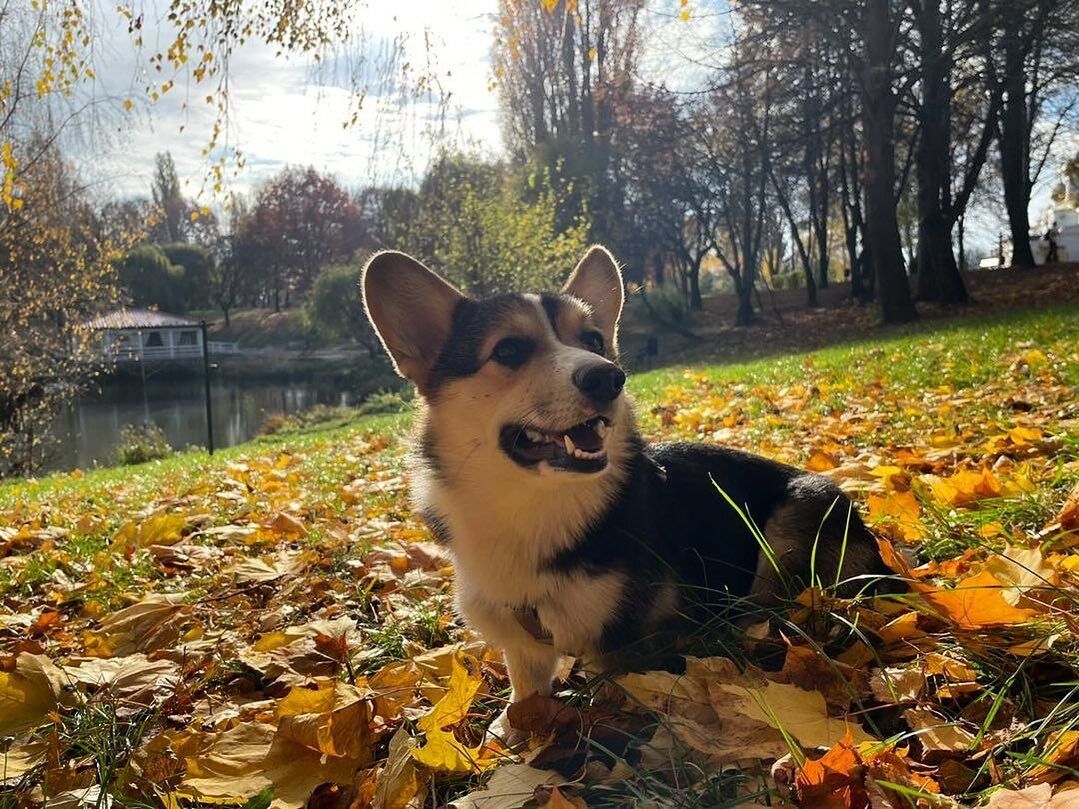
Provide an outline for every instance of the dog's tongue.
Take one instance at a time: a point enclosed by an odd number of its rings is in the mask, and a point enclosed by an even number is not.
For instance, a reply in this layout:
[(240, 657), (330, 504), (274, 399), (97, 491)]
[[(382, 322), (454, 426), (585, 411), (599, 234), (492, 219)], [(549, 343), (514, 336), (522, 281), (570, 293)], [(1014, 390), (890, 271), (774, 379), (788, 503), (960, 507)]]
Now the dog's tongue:
[(580, 449), (586, 452), (597, 452), (603, 448), (603, 440), (590, 423), (584, 423), (575, 426), (568, 430), (564, 433), (569, 436), (575, 446)]

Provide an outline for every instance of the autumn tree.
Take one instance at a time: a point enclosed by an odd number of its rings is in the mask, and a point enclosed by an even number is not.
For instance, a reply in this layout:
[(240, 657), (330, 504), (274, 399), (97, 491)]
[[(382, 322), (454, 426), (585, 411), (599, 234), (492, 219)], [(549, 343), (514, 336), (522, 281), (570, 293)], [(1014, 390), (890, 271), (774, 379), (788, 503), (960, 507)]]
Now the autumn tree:
[(130, 241), (123, 233), (103, 232), (84, 187), (56, 148), (35, 140), (26, 144), (36, 159), (18, 172), (14, 193), (22, 205), (0, 205), (0, 331), (5, 335), (0, 347), (0, 475), (32, 473), (42, 462), (44, 430), (61, 409), (95, 374), (92, 335), (80, 329), (80, 324), (101, 307), (117, 300), (116, 273), (112, 263)]
[(549, 289), (558, 287), (588, 245), (589, 222), (586, 211), (578, 211), (571, 228), (558, 227), (558, 211), (568, 209), (569, 203), (549, 178), (540, 173), (533, 179), (533, 200), (522, 199), (515, 191), (506, 166), (466, 154), (443, 152), (428, 171), (419, 190), (420, 209), (409, 237), (412, 252), (467, 291), (481, 295), (523, 289)]
[(359, 207), (347, 192), (331, 177), (320, 173), (313, 168), (287, 167), (260, 188), (249, 211), (236, 225), (237, 237), (245, 248), (241, 253), (253, 271), (261, 273), (275, 310), (291, 304), (293, 295), (307, 292), (322, 266), (348, 259), (364, 241)]
[(611, 243), (617, 248), (624, 234), (624, 201), (617, 171), (619, 145), (615, 127), (616, 108), (633, 92), (640, 51), (641, 19), (645, 5), (643, 0), (565, 0), (552, 2), (501, 0), (494, 56), (506, 140), (513, 157), (528, 164), (531, 171), (548, 171), (566, 199), (567, 211), (558, 224), (569, 227), (578, 208), (586, 207), (592, 212), (591, 239)]

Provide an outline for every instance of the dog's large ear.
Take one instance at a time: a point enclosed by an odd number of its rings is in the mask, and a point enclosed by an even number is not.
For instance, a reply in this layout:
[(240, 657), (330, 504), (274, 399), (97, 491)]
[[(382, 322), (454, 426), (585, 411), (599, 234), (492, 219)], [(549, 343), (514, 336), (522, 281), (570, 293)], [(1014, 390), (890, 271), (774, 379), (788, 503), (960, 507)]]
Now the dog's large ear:
[(594, 245), (588, 251), (571, 274), (562, 291), (586, 302), (593, 308), (594, 317), (599, 327), (605, 332), (608, 339), (613, 343), (616, 337), (617, 325), (624, 302), (623, 280), (616, 261), (609, 251), (600, 245)]
[(393, 361), (398, 373), (416, 383), (421, 392), (425, 389), (431, 371), (450, 334), (454, 309), (463, 296), (456, 288), (419, 262), (406, 254), (394, 251), (383, 251), (372, 257), (364, 269), (361, 282), (365, 309), (374, 328)]

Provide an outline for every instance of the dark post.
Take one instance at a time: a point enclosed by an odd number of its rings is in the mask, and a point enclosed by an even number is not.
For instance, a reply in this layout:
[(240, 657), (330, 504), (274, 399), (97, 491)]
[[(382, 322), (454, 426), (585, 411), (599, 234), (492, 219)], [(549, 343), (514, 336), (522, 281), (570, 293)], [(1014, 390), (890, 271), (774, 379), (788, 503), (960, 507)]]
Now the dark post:
[(204, 365), (204, 382), (208, 452), (211, 456), (214, 451), (212, 408), (210, 378), (210, 368), (207, 329), (207, 324), (204, 319), (200, 324)]

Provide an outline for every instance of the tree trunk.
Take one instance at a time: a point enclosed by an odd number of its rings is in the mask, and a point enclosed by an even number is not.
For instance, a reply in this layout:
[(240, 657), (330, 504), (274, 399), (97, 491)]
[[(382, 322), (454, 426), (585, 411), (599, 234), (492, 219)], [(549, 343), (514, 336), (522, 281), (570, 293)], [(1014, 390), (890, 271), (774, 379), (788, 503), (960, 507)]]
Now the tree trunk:
[(951, 179), (949, 161), (951, 150), (951, 91), (948, 66), (943, 50), (943, 37), (940, 10), (937, 0), (924, 0), (918, 9), (917, 22), (920, 38), (922, 89), (920, 117), (920, 136), (916, 153), (919, 216), (917, 260), (918, 282), (918, 299), (950, 305), (968, 302), (968, 295), (952, 251), (950, 214), (947, 210)]
[(700, 311), (703, 307), (703, 302), (700, 287), (700, 262), (698, 261), (692, 267), (689, 277), (689, 304), (691, 309), (695, 311)]
[(735, 326), (746, 326), (752, 324), (755, 318), (752, 303), (752, 293), (754, 288), (752, 283), (743, 283), (738, 292), (739, 303), (737, 312)]
[(230, 313), (231, 307), (226, 306), (222, 308), (224, 319), (224, 323), (226, 328), (230, 328)]
[(1005, 73), (1003, 85), (1005, 95), (1001, 116), (1000, 139), (1001, 166), (1005, 203), (1012, 243), (1012, 255), (1011, 266), (1027, 268), (1035, 265), (1029, 238), (1029, 221), (1028, 214), (1031, 191), (1029, 177), (1030, 146), (1028, 137), (1026, 91), (1023, 49), (1014, 26), (1019, 22), (1005, 17), (1006, 34), (1004, 39), (1005, 61)]
[(893, 88), (893, 60), (895, 45), (892, 36), (892, 22), (889, 0), (867, 0), (865, 8), (866, 73), (863, 83), (863, 130), (867, 153), (866, 178), (866, 235), (884, 323), (909, 322), (918, 316), (911, 296), (902, 254), (895, 200), (895, 116), (896, 100)]

